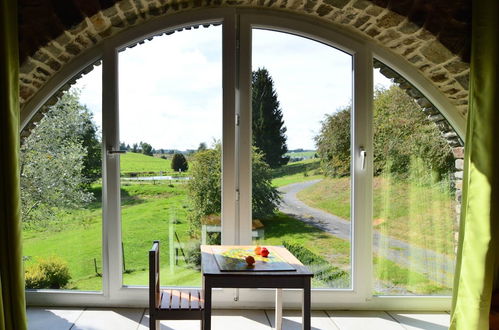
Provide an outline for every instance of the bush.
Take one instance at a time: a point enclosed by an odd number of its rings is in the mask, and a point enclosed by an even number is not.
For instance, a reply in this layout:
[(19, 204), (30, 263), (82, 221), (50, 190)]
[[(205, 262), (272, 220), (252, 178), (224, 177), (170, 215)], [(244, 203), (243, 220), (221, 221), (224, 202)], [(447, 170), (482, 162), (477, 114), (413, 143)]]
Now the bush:
[(71, 278), (67, 262), (58, 257), (50, 257), (48, 258), (40, 258), (36, 264), (28, 266), (25, 271), (26, 288), (37, 289), (49, 288), (50, 289), (58, 289), (66, 287), (66, 286)]
[(332, 266), (329, 261), (307, 249), (301, 244), (289, 243), (283, 240), (283, 245), (301, 262), (309, 267), (314, 274), (317, 279), (325, 283), (330, 283), (339, 279), (348, 277), (348, 273), (335, 266)]
[[(201, 218), (204, 216), (212, 215), (221, 213), (221, 146), (218, 142), (213, 149), (209, 149), (198, 152), (194, 155), (191, 171), (191, 178), (188, 184), (188, 191), (192, 204), (193, 210), (188, 216), (190, 227), (190, 234), (195, 237), (201, 226)], [(252, 212), (253, 218), (265, 218), (273, 215), (280, 201), (280, 197), (278, 191), (271, 184), (272, 176), (272, 172), (269, 165), (263, 159), (263, 154), (255, 148), (252, 149)]]
[(171, 168), (175, 171), (180, 171), (184, 172), (188, 170), (189, 166), (188, 167), (188, 163), (184, 155), (179, 153), (175, 153), (173, 156), (171, 163)]
[(197, 243), (191, 247), (186, 249), (186, 263), (192, 268), (199, 270), (201, 269), (201, 254), (200, 245), (201, 244)]

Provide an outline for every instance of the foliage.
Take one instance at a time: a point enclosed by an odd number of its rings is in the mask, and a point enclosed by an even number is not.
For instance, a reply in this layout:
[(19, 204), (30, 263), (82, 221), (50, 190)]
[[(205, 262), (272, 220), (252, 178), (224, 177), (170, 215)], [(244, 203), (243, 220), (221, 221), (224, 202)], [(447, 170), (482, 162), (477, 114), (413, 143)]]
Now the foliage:
[[(193, 204), (193, 210), (189, 217), (192, 233), (199, 229), (202, 216), (214, 214), (220, 214), (221, 210), (221, 146), (218, 142), (214, 148), (201, 151), (195, 154), (191, 171), (192, 177), (189, 181), (188, 188), (190, 197)], [(270, 166), (264, 162), (262, 153), (253, 148), (252, 155), (252, 182), (253, 186), (252, 203), (252, 213), (254, 218), (264, 218), (273, 214), (277, 208), (280, 201), (280, 197), (276, 189), (272, 186), (271, 181), (272, 178)]]
[(274, 91), (273, 81), (268, 71), (264, 68), (260, 68), (252, 73), (252, 121), (253, 143), (264, 154), (263, 158), (265, 162), (274, 168), (287, 164), (289, 160), (289, 156), (284, 156), (287, 152), (286, 138), (286, 128), (284, 125), (283, 116), (275, 90)]
[(201, 256), (200, 243), (198, 242), (192, 246), (186, 249), (185, 254), (186, 252), (186, 261), (189, 266), (194, 269), (199, 270), (201, 269)]
[(350, 150), (350, 120), (351, 106), (338, 109), (338, 111), (332, 115), (326, 115), (326, 119), (322, 122), (322, 126), (319, 134), (314, 138), (317, 146), (317, 151), (321, 156), (321, 166), (325, 175), (335, 177), (350, 176), (350, 165), (351, 161)]
[(145, 142), (140, 142), (140, 148), (143, 154), (145, 155), (152, 156), (153, 154), (153, 149), (151, 145)]
[(197, 151), (200, 152), (198, 151), (203, 151), (207, 149), (207, 146), (205, 142), (201, 142), (198, 147)]
[(313, 272), (315, 277), (323, 282), (328, 283), (332, 282), (341, 278), (348, 277), (348, 273), (335, 266), (331, 265), (330, 262), (321, 256), (314, 253), (300, 244), (283, 241), (283, 246), (287, 248), (294, 256), (304, 264), (310, 267)]
[(21, 209), (24, 223), (54, 218), (56, 212), (55, 208), (75, 208), (90, 202), (93, 198), (92, 194), (86, 190), (91, 182), (100, 176), (100, 146), (96, 134), (96, 128), (92, 121), (92, 116), (86, 108), (78, 103), (78, 92), (71, 91), (63, 94), (54, 106), (50, 107), (45, 115), (26, 138), (22, 141), (20, 158), (21, 190)]
[[(374, 100), (374, 174), (379, 175), (386, 169), (400, 176), (408, 176), (411, 156), (415, 155), (419, 157), (437, 174), (439, 179), (452, 171), (453, 165), (453, 159), (450, 147), (440, 133), (437, 126), (428, 120), (416, 102), (401, 89), (395, 85), (387, 89), (379, 89), (375, 91)], [(338, 110), (334, 115), (326, 115), (320, 132), (315, 138), (318, 151), (322, 159), (322, 166), (325, 174), (334, 177), (348, 176), (350, 172), (350, 113), (351, 107), (347, 107)]]
[(395, 85), (386, 90), (381, 89), (375, 90), (374, 105), (374, 148), (375, 152), (374, 159), (374, 175), (380, 174), (389, 162), (389, 172), (401, 175), (409, 173), (411, 157), (416, 156), (420, 158), (436, 173), (441, 176), (451, 172), (453, 168), (453, 157), (448, 143), (441, 135), (436, 125), (428, 120), (417, 103), (401, 89)]
[(173, 156), (171, 163), (171, 167), (174, 171), (179, 172), (184, 172), (188, 170), (189, 166), (187, 161), (184, 155), (180, 153), (175, 153)]
[(35, 289), (44, 289), (42, 288), (56, 289), (65, 288), (71, 278), (67, 262), (58, 257), (53, 256), (46, 258), (40, 258), (36, 264), (31, 265), (26, 268), (25, 273), (26, 288)]

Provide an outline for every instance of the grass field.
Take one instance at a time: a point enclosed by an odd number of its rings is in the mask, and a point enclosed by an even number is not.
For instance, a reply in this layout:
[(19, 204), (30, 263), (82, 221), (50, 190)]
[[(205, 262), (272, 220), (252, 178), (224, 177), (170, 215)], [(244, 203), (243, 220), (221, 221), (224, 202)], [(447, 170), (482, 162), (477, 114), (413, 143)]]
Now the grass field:
[[(420, 185), (407, 181), (399, 181), (375, 176), (373, 183), (374, 187), (373, 202), (373, 227), (386, 235), (426, 248), (449, 255), (454, 255), (455, 209), (455, 201), (449, 189), (440, 184), (430, 185)], [(307, 204), (333, 214), (337, 215), (346, 220), (350, 220), (350, 178), (328, 178), (298, 193), (298, 197)]]
[(320, 169), (320, 163), (319, 159), (310, 159), (297, 162), (290, 163), (285, 166), (273, 170), (273, 178), (272, 183), (275, 187), (279, 187), (293, 183), (307, 181), (322, 178), (324, 178)]
[[(124, 255), (124, 285), (148, 285), (147, 254), (153, 240), (158, 239), (162, 242), (161, 257), (162, 285), (189, 286), (199, 286), (201, 279), (200, 272), (180, 260), (177, 266), (170, 256), (171, 247), (178, 244), (175, 233), (184, 247), (199, 240), (189, 236), (187, 216), (190, 206), (188, 199), (185, 182), (172, 182), (140, 183), (135, 182), (122, 184), (121, 193), (122, 238)], [(24, 229), (24, 248), (23, 255), (32, 257), (25, 262), (26, 266), (35, 262), (40, 257), (59, 256), (68, 262), (72, 278), (69, 288), (80, 290), (101, 290), (102, 254), (101, 186), (95, 185), (92, 190), (99, 199), (84, 209), (61, 211), (60, 221), (35, 229)], [(285, 241), (295, 244), (299, 244), (328, 260), (332, 264), (348, 272), (350, 268), (350, 243), (284, 214), (279, 213), (269, 219), (263, 219), (265, 231), (265, 239), (259, 243), (268, 245), (281, 244)], [(378, 258), (374, 260), (384, 266), (377, 274), (378, 279), (391, 285), (397, 285), (415, 294), (441, 292), (443, 289), (427, 280), (423, 274), (414, 274), (408, 270), (382, 258)], [(281, 169), (274, 171), (274, 185), (278, 186), (321, 177), (318, 160), (313, 159), (290, 164)], [(137, 172), (147, 172), (170, 166), (168, 160), (130, 153), (121, 157), (121, 164), (124, 171)], [(340, 288), (350, 287), (350, 278), (342, 278), (335, 287)], [(317, 200), (327, 197), (327, 190), (316, 194)], [(346, 213), (348, 203), (334, 202), (334, 206), (342, 204)], [(314, 287), (324, 287), (324, 283), (314, 280)], [(346, 186), (343, 182), (343, 190), (338, 190), (340, 198), (345, 192)], [(341, 186), (340, 181), (328, 183)], [(317, 184), (314, 189), (322, 186)], [(95, 270), (94, 258), (97, 265)]]
[(171, 169), (171, 159), (163, 159), (159, 157), (148, 156), (140, 153), (126, 152), (128, 153), (120, 155), (120, 161), (121, 171), (122, 175), (130, 175), (130, 173), (137, 173), (141, 174), (152, 173), (159, 174), (160, 171), (165, 175), (173, 175), (171, 174), (179, 175)]
[(293, 158), (301, 158), (308, 159), (312, 158), (316, 155), (316, 151), (310, 150), (307, 150), (303, 151), (291, 151), (285, 154), (285, 155), (290, 157)]

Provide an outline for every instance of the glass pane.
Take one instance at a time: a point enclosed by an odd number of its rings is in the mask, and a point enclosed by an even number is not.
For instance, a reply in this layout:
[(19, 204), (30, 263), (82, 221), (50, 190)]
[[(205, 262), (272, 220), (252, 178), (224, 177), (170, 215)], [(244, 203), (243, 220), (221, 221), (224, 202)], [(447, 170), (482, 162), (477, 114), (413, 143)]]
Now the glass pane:
[(350, 197), (351, 193), (350, 158), (350, 125), (352, 90), (352, 57), (344, 52), (318, 42), (285, 33), (254, 29), (253, 33), (252, 68), (253, 72), (252, 81), (253, 183), (252, 209), (253, 215), (253, 237), (256, 245), (284, 245), (315, 273), (313, 287), (342, 288), (351, 288), (351, 236)]
[(45, 105), (42, 109), (45, 115), (21, 142), (21, 191), (23, 226), (23, 258), (26, 275), (26, 289), (47, 289), (94, 290), (98, 291), (102, 289), (102, 219), (101, 194), (102, 190), (101, 167), (101, 66), (95, 66), (92, 71), (84, 76), (68, 91), (60, 93), (53, 105)]
[(153, 240), (160, 240), (161, 284), (179, 286), (199, 286), (201, 282), (199, 243), (215, 244), (220, 242), (221, 222), (221, 152), (222, 118), (222, 26), (210, 26), (186, 30), (169, 35), (157, 37), (147, 43), (122, 51), (119, 55), (119, 75), (120, 131), (121, 149), (128, 151), (120, 157), (121, 175), (121, 206), (124, 285), (148, 285), (148, 266), (147, 251), (151, 248)]
[(428, 119), (422, 108), (403, 90), (382, 76), (375, 70), (375, 79), (378, 83), (374, 92), (374, 133), (373, 224), (374, 295), (451, 295), (455, 255), (456, 211), (456, 199), (453, 179), (454, 161), (450, 146), (443, 137), (437, 125)]

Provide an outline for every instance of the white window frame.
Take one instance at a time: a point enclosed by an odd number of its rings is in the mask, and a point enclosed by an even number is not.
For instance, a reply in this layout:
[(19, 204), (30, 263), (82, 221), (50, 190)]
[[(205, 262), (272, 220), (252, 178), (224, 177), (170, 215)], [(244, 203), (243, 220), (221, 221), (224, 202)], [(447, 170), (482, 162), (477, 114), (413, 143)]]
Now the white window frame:
[[(206, 9), (177, 14), (152, 20), (141, 25), (124, 31), (86, 52), (65, 66), (26, 104), (21, 114), (21, 128), (25, 126), (40, 107), (55, 93), (86, 67), (102, 58), (103, 160), (103, 229), (102, 233), (103, 277), (102, 292), (90, 292), (59, 290), (27, 290), (27, 300), (30, 305), (115, 306), (147, 306), (147, 287), (122, 285), (119, 157), (107, 155), (106, 149), (119, 149), (118, 51), (146, 38), (187, 26), (215, 23), (223, 23), (223, 79), (222, 198), (222, 244), (251, 244), (251, 236), (251, 28), (262, 28), (291, 33), (318, 41), (348, 53), (353, 56), (352, 159), (352, 286), (349, 290), (325, 289), (313, 289), (312, 308), (439, 310), (450, 309), (450, 297), (426, 296), (378, 297), (372, 295), (372, 156), (372, 106), (373, 90), (372, 71), (373, 56), (394, 68), (425, 94), (442, 112), (463, 139), (465, 124), (453, 105), (424, 77), (401, 58), (371, 42), (348, 31), (295, 14), (266, 10), (226, 8), (222, 9)], [(216, 290), (213, 295), (216, 307), (245, 308), (267, 308), (273, 305), (274, 291), (267, 289), (240, 290), (239, 301), (233, 301), (233, 290)], [(301, 293), (296, 290), (285, 290), (284, 295), (285, 307), (298, 309)], [(364, 171), (360, 166), (360, 148), (367, 151), (367, 162)]]

